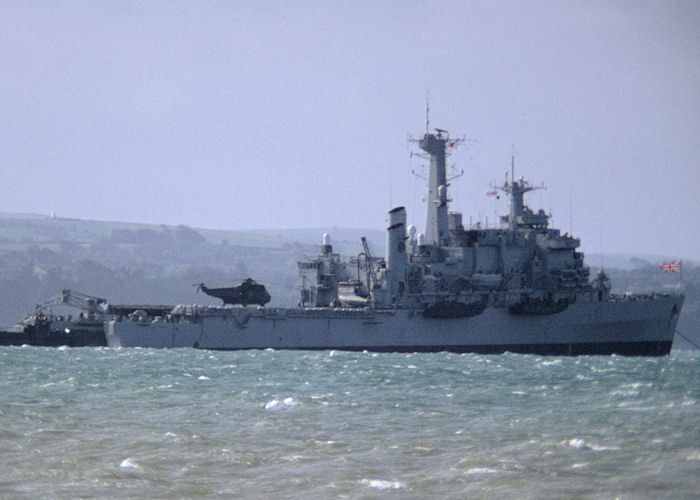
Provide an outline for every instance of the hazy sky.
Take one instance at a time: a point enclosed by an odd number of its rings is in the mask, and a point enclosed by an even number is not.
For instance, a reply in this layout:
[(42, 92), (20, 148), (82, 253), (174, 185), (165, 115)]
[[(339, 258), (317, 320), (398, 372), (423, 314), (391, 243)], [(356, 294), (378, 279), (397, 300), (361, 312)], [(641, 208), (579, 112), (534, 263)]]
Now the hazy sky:
[(552, 209), (555, 225), (582, 238), (585, 251), (661, 254), (700, 259), (700, 1), (466, 2), (405, 1), (329, 2), (114, 1), (110, 2), (0, 2), (0, 211), (44, 214), (89, 219), (178, 224), (209, 228), (384, 227), (387, 209), (405, 204), (410, 223), (424, 227), (424, 182), (411, 174), (426, 162), (409, 156), (407, 134), (424, 134), (426, 90), (430, 100), (430, 123), (468, 140), (450, 159), (466, 174), (451, 184), (452, 209), (464, 212), (464, 220), (490, 219), (506, 211), (505, 203), (485, 196), (490, 182), (501, 183), (515, 151), (516, 173), (548, 188), (530, 196), (532, 208)]

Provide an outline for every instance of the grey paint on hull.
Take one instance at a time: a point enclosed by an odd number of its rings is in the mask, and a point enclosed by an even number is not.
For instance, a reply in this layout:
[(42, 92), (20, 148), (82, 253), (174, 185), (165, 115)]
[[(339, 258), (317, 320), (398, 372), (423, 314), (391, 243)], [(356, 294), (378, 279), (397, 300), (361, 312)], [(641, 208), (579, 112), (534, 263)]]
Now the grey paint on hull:
[(403, 310), (370, 312), (346, 309), (286, 309), (212, 308), (192, 322), (148, 322), (110, 321), (107, 326), (107, 341), (110, 346), (168, 348), (191, 347), (224, 350), (251, 349), (315, 349), (362, 350), (386, 352), (432, 352), (441, 351), (495, 353), (508, 351), (544, 354), (604, 354), (661, 355), (669, 353), (678, 315), (683, 300), (682, 296), (667, 296), (636, 302), (604, 302), (572, 305), (563, 312), (547, 316), (521, 316), (509, 314), (507, 308), (490, 307), (477, 317), (456, 319), (425, 319), (419, 311)]

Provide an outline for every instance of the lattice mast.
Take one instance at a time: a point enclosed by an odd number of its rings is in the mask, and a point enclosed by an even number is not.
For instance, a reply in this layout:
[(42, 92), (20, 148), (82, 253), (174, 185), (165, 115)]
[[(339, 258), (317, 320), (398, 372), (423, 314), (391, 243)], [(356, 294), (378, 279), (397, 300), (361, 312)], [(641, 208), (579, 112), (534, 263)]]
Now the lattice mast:
[(426, 200), (427, 206), (427, 211), (425, 235), (425, 243), (440, 247), (445, 246), (449, 243), (448, 228), (448, 206), (449, 202), (447, 190), (449, 186), (447, 177), (446, 162), (448, 147), (452, 148), (463, 141), (463, 139), (451, 139), (447, 131), (436, 128), (434, 133), (426, 132), (423, 138), (415, 141), (426, 154), (430, 161), (428, 180), (428, 188)]

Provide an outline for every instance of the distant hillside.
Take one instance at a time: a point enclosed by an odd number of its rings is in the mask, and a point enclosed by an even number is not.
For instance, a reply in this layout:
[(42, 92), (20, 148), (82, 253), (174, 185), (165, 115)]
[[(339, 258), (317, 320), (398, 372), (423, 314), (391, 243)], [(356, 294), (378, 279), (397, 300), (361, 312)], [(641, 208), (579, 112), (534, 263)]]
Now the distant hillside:
[[(109, 239), (117, 232), (121, 231), (125, 234), (129, 232), (141, 234), (143, 240), (154, 233), (164, 233), (176, 231), (187, 226), (172, 226), (123, 222), (96, 221), (53, 217), (36, 215), (0, 213), (0, 250), (7, 250), (9, 245), (13, 245), (17, 248), (23, 245), (36, 244), (41, 245), (69, 241), (73, 243), (84, 244), (94, 243), (101, 239)], [(259, 232), (229, 231), (202, 229), (195, 230), (211, 243), (219, 243), (224, 240), (235, 241), (242, 246), (280, 247), (300, 237), (287, 237)]]
[(355, 245), (359, 244), (361, 236), (365, 236), (371, 244), (379, 250), (383, 251), (385, 245), (386, 235), (385, 230), (367, 229), (327, 227), (325, 228), (281, 229), (274, 229), (262, 230), (252, 229), (249, 233), (303, 240), (321, 243), (323, 234), (329, 234), (332, 245), (343, 244)]
[[(317, 255), (324, 231), (330, 233), (335, 251), (345, 255), (355, 255), (361, 251), (360, 230), (321, 229), (317, 230), (229, 231), (191, 228), (187, 226), (173, 226), (82, 220), (20, 214), (0, 214), (0, 326), (8, 326), (18, 321), (34, 309), (34, 305), (56, 295), (64, 288), (106, 298), (111, 302), (170, 303), (218, 303), (215, 299), (196, 293), (193, 284), (202, 282), (216, 286), (232, 285), (249, 276), (265, 284), (271, 292), (273, 305), (294, 305), (297, 300), (297, 259)], [(367, 235), (374, 253), (383, 254), (381, 244), (374, 245), (378, 231), (369, 231)]]
[[(624, 269), (628, 270), (657, 264), (671, 260), (676, 260), (680, 258), (676, 256), (650, 255), (644, 254), (610, 254), (588, 253), (585, 256), (586, 263), (593, 269), (597, 269), (601, 267), (608, 268)], [(687, 259), (683, 261), (685, 265), (692, 266), (696, 264), (693, 260)]]

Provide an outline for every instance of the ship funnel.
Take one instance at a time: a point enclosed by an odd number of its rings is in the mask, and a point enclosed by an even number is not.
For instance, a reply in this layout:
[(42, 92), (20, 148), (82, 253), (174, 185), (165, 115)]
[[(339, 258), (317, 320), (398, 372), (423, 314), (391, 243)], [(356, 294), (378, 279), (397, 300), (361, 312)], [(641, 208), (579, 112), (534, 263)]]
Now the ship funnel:
[(389, 226), (387, 230), (387, 270), (388, 286), (392, 298), (403, 291), (405, 286), (405, 274), (407, 262), (406, 251), (406, 212), (405, 207), (399, 207), (392, 209), (389, 213)]

